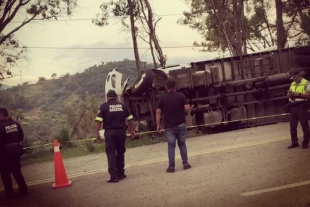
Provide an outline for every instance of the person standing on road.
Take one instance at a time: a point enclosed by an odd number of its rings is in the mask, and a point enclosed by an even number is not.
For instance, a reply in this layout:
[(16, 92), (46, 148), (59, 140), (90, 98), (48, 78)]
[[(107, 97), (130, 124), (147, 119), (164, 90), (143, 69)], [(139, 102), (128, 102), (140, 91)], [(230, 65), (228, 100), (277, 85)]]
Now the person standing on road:
[(183, 163), (183, 169), (188, 169), (192, 167), (188, 162), (186, 142), (185, 143), (187, 132), (185, 114), (185, 109), (187, 112), (190, 108), (190, 105), (188, 104), (185, 96), (181, 93), (176, 91), (176, 84), (174, 80), (167, 80), (166, 86), (168, 93), (164, 94), (159, 100), (157, 105), (156, 114), (157, 131), (160, 132), (161, 128), (160, 121), (162, 112), (163, 114), (165, 132), (165, 136), (168, 144), (168, 150), (169, 166), (166, 171), (171, 173), (175, 172), (175, 152), (176, 142), (177, 140), (180, 152)]
[(125, 146), (126, 134), (126, 118), (129, 122), (130, 132), (131, 139), (133, 140), (135, 135), (135, 129), (134, 124), (133, 117), (125, 105), (117, 100), (117, 95), (114, 90), (110, 90), (107, 94), (108, 101), (102, 104), (98, 112), (98, 114), (95, 120), (96, 124), (96, 136), (99, 141), (100, 137), (99, 132), (103, 123), (105, 142), (105, 146), (108, 162), (108, 170), (110, 175), (110, 179), (106, 182), (111, 183), (118, 182), (126, 177), (124, 168), (125, 164), (124, 155), (126, 150)]
[(295, 80), (291, 84), (290, 88), (288, 92), (289, 100), (289, 119), (290, 123), (291, 145), (288, 146), (288, 149), (294, 148), (299, 146), (297, 135), (297, 130), (298, 120), (300, 121), (303, 132), (303, 137), (302, 148), (307, 150), (308, 146), (310, 133), (309, 135), (308, 110), (308, 99), (310, 99), (310, 85), (308, 81), (304, 78), (305, 72), (301, 71), (302, 72), (298, 72), (292, 73), (291, 79)]
[(18, 122), (13, 120), (9, 116), (8, 111), (4, 108), (0, 108), (0, 165), (1, 177), (4, 187), (7, 199), (10, 199), (16, 197), (15, 193), (12, 186), (11, 173), (12, 173), (19, 187), (19, 196), (24, 196), (28, 194), (27, 186), (21, 171), (21, 167), (20, 158), (23, 153), (23, 149), (20, 143), (24, 140), (24, 135), (23, 130)]

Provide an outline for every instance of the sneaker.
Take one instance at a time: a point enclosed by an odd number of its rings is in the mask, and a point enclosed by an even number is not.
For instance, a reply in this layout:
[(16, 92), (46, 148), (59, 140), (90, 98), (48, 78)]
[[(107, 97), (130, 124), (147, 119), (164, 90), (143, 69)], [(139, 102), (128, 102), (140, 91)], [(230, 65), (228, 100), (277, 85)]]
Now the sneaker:
[(184, 164), (183, 167), (183, 169), (186, 170), (192, 167), (191, 166), (191, 165), (187, 163), (188, 164)]
[(308, 147), (308, 145), (304, 145), (303, 144), (302, 149), (307, 149)]
[(297, 143), (293, 143), (287, 147), (289, 148), (287, 149), (296, 148), (294, 147), (299, 147), (299, 144)]
[(166, 171), (166, 172), (173, 173), (175, 172), (175, 167), (171, 166), (169, 166)]
[(127, 177), (124, 173), (123, 175), (121, 175), (119, 176), (119, 180), (121, 180)]

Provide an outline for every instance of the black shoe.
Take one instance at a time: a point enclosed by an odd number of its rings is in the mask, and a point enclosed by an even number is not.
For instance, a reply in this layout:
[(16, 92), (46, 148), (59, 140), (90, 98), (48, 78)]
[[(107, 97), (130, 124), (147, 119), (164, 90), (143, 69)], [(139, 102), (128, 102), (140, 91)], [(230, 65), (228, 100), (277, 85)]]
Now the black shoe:
[(124, 173), (123, 175), (121, 175), (119, 176), (119, 180), (121, 180), (127, 177)]
[(173, 173), (175, 172), (175, 167), (171, 166), (169, 166), (166, 171), (166, 172)]
[(192, 167), (191, 166), (191, 165), (187, 163), (188, 164), (184, 164), (183, 167), (183, 169), (186, 170)]
[(307, 149), (308, 147), (308, 145), (304, 145), (303, 144), (302, 149)]
[(13, 199), (17, 197), (15, 193), (10, 193), (12, 194), (7, 194), (5, 198), (6, 199), (8, 200)]
[(287, 147), (289, 149), (299, 147), (299, 144), (298, 143), (294, 143), (293, 145), (293, 143)]
[(21, 197), (27, 196), (28, 194), (28, 192), (26, 191), (23, 191), (19, 192), (18, 196)]
[(106, 181), (109, 183), (115, 183), (119, 182), (119, 179), (110, 179)]

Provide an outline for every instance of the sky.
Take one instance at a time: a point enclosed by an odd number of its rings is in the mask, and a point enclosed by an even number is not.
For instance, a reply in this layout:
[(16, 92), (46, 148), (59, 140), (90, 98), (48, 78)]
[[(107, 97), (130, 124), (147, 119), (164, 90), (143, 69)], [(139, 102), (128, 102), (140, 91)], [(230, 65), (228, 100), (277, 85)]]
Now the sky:
[[(53, 47), (72, 48), (76, 47), (83, 48), (106, 47), (113, 48), (132, 48), (131, 32), (124, 31), (119, 19), (110, 19), (107, 27), (99, 27), (93, 24), (91, 19), (96, 17), (96, 14), (100, 12), (99, 6), (104, 2), (108, 2), (108, 0), (78, 0), (78, 7), (71, 19), (90, 19), (86, 21), (55, 21), (35, 22), (25, 26), (15, 33), (16, 36), (21, 43), (29, 47)], [(17, 75), (22, 74), (22, 77), (18, 76), (10, 79), (6, 79), (3, 83), (9, 85), (14, 85), (29, 81), (35, 84), (41, 76), (48, 78), (54, 73), (60, 76), (67, 73), (74, 74), (77, 72), (81, 72), (94, 65), (109, 61), (121, 61), (126, 58), (134, 61), (134, 53), (132, 49), (110, 50), (88, 50), (84, 49), (80, 50), (65, 49), (37, 49), (33, 48), (26, 54), (30, 60), (17, 67), (12, 68), (13, 73)], [(177, 25), (177, 20), (181, 18), (183, 11), (189, 11), (189, 6), (184, 3), (184, 0), (150, 0), (153, 7), (153, 12), (159, 15), (164, 15), (175, 14), (168, 16), (163, 16), (158, 24), (157, 33), (162, 47), (177, 46), (192, 46), (194, 41), (203, 41), (198, 33), (187, 26)], [(190, 47), (186, 48), (163, 48), (163, 52), (167, 55), (168, 59), (167, 64), (180, 64), (209, 59), (216, 57), (217, 53), (200, 52), (195, 49)], [(152, 62), (149, 50), (143, 49), (139, 49), (141, 61)], [(17, 23), (13, 23), (7, 28), (6, 32), (17, 26)], [(17, 21), (22, 20), (24, 14), (20, 13), (20, 15), (12, 21)], [(148, 46), (139, 40), (139, 46), (144, 48)]]

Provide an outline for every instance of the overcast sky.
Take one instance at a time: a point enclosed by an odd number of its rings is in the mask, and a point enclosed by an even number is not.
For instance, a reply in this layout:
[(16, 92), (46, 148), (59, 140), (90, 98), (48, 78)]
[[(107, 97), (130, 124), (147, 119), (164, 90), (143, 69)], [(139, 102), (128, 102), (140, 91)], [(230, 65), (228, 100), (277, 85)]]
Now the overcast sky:
[[(68, 21), (36, 22), (28, 25), (19, 30), (16, 34), (21, 43), (28, 46), (51, 47), (120, 47), (125, 48), (132, 47), (131, 33), (122, 31), (122, 26), (118, 20), (112, 19), (109, 26), (105, 27), (99, 27), (93, 24), (91, 20), (100, 11), (99, 7), (101, 3), (109, 1), (105, 0), (78, 0), (79, 7), (76, 11), (72, 19), (91, 19), (86, 21)], [(134, 55), (133, 50), (124, 49), (122, 50), (72, 50), (50, 49), (31, 49), (27, 56), (32, 60), (21, 67), (15, 67), (13, 70), (15, 74), (22, 70), (22, 82), (28, 81), (37, 82), (39, 76), (50, 78), (52, 73), (57, 73), (58, 77), (68, 72), (72, 74), (83, 71), (89, 67), (102, 62), (123, 60), (125, 58), (134, 60)], [(163, 16), (158, 25), (157, 33), (162, 47), (171, 46), (191, 46), (195, 40), (200, 41), (202, 40), (198, 33), (186, 26), (178, 25), (177, 20), (182, 17), (182, 12), (190, 8), (181, 0), (151, 0), (153, 7), (153, 12), (162, 15), (175, 14), (170, 16)], [(174, 49), (163, 48), (163, 52), (168, 56), (168, 64), (186, 63), (213, 58), (212, 57), (217, 54), (198, 52), (190, 47)], [(141, 48), (140, 55), (142, 61), (153, 62), (149, 52)], [(21, 82), (20, 77), (17, 77), (5, 80), (4, 84), (14, 85)], [(10, 29), (18, 24), (11, 24)], [(140, 40), (139, 45), (145, 47)], [(20, 20), (16, 18), (14, 21)]]

